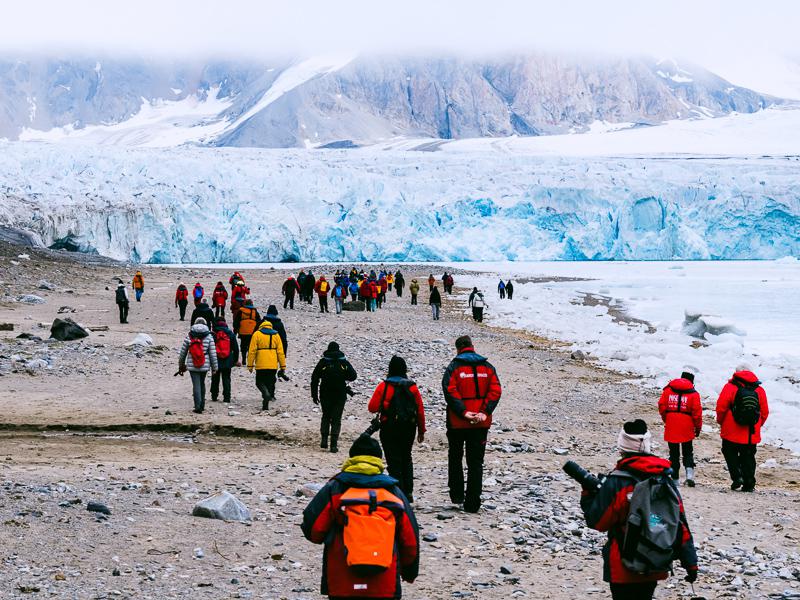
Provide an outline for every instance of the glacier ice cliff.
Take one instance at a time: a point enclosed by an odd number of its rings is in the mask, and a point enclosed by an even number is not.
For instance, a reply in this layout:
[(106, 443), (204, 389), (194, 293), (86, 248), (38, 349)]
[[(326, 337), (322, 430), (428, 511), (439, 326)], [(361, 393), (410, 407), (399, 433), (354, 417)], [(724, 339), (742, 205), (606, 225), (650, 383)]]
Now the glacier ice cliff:
[(200, 262), (512, 260), (767, 259), (800, 255), (800, 190), (798, 158), (557, 158), (491, 153), (429, 153), (367, 150), (265, 150), (226, 148), (187, 148), (159, 150), (4, 142), (0, 146), (0, 224), (30, 232), (48, 246), (97, 253), (119, 259), (157, 263)]

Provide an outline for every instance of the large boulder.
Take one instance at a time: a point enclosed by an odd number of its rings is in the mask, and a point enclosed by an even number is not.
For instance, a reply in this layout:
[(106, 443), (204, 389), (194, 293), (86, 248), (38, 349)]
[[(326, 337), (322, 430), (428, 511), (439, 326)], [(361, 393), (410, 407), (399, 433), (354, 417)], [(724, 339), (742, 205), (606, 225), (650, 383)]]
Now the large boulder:
[(81, 339), (88, 336), (89, 332), (76, 322), (69, 318), (56, 318), (51, 327), (51, 337), (60, 341), (68, 341)]
[(365, 302), (358, 300), (354, 301), (344, 302), (342, 307), (344, 311), (365, 311), (366, 309)]
[(250, 513), (246, 506), (234, 496), (227, 491), (223, 491), (198, 502), (193, 508), (192, 515), (198, 517), (217, 519), (228, 521), (248, 522), (252, 519)]

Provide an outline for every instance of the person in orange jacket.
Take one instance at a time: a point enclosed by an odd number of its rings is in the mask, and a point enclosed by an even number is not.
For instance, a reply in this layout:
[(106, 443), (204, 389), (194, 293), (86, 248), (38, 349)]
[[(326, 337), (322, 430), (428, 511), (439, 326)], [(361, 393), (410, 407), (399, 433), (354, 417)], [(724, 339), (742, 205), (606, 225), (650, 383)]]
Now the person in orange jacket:
[(429, 290), (429, 292), (432, 291), (436, 283), (436, 280), (432, 273), (431, 275), (430, 273), (428, 280)]
[(700, 433), (702, 429), (702, 408), (700, 396), (694, 388), (694, 375), (689, 372), (683, 372), (680, 378), (672, 380), (663, 390), (659, 402), (659, 412), (664, 423), (664, 439), (668, 444), (672, 472), (671, 477), (677, 481), (680, 476), (681, 453), (683, 457), (683, 464), (686, 470), (686, 484), (690, 487), (695, 487), (695, 465), (693, 449), (693, 441)]
[(722, 450), (732, 482), (731, 489), (736, 490), (740, 488), (745, 492), (752, 492), (755, 488), (756, 455), (757, 445), (761, 440), (761, 428), (769, 416), (769, 409), (766, 393), (756, 375), (745, 366), (740, 366), (722, 389), (716, 405), (717, 422), (721, 425)]

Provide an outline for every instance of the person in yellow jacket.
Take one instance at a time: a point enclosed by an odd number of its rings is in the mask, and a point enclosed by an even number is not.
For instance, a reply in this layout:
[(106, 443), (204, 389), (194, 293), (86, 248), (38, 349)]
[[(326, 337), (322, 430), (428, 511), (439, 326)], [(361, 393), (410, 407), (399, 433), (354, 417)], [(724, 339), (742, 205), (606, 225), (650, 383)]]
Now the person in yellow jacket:
[(134, 290), (135, 294), (136, 301), (140, 302), (143, 294), (145, 285), (143, 276), (141, 271), (137, 271), (132, 281), (132, 286)]
[(247, 359), (247, 367), (249, 372), (256, 370), (255, 384), (262, 395), (262, 410), (267, 411), (269, 407), (269, 402), (275, 398), (276, 376), (286, 379), (284, 371), (286, 367), (285, 353), (282, 341), (277, 331), (273, 329), (271, 323), (265, 320), (251, 338)]
[(388, 273), (386, 279), (388, 286), (388, 291), (391, 292), (393, 288), (393, 286), (395, 279), (393, 273), (389, 272), (391, 273)]

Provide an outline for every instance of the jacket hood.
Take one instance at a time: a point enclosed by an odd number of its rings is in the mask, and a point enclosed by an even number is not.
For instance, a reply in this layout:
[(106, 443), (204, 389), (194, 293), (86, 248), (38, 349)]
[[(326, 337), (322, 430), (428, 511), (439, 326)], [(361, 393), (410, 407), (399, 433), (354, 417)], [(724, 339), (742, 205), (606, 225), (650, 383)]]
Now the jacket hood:
[(751, 371), (739, 371), (735, 372), (733, 378), (739, 379), (748, 383), (754, 383), (758, 382), (757, 376)]
[(191, 327), (190, 331), (190, 335), (197, 337), (204, 337), (210, 333), (209, 329), (208, 329), (207, 325), (201, 324), (196, 324)]
[(342, 472), (333, 477), (334, 479), (349, 487), (364, 488), (376, 487), (383, 488), (390, 488), (397, 485), (398, 481), (386, 474), (374, 475), (365, 475), (357, 473), (352, 473)]
[(324, 275), (322, 276), (320, 276), (319, 279), (321, 281), (325, 281), (326, 279)]
[(688, 392), (695, 391), (693, 383), (687, 379), (683, 378), (678, 378), (671, 381), (667, 386), (676, 392)]
[(414, 382), (406, 377), (398, 376), (391, 376), (387, 377), (385, 381), (394, 384), (401, 384), (405, 383), (414, 384)]
[(267, 314), (264, 318), (270, 322), (273, 323), (279, 323), (281, 322), (281, 318), (276, 315), (272, 314)]
[(259, 327), (259, 331), (263, 332), (267, 334), (276, 334), (277, 336), (277, 331), (273, 330), (272, 324), (269, 320), (265, 320)]
[(333, 361), (339, 361), (345, 359), (345, 355), (342, 351), (338, 350), (327, 350), (323, 352), (323, 358)]
[(618, 461), (616, 468), (620, 470), (649, 475), (654, 475), (659, 474), (671, 469), (671, 464), (668, 460), (649, 454), (635, 454), (624, 457)]
[(487, 361), (487, 358), (480, 355), (476, 353), (472, 347), (466, 347), (456, 356), (456, 360), (462, 361), (467, 363), (474, 364), (485, 362)]

